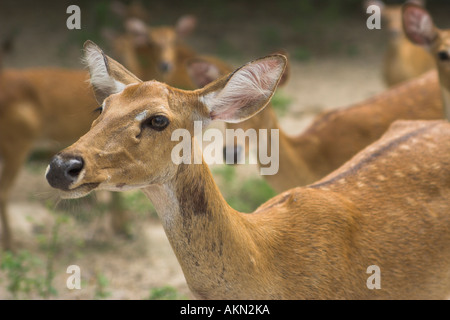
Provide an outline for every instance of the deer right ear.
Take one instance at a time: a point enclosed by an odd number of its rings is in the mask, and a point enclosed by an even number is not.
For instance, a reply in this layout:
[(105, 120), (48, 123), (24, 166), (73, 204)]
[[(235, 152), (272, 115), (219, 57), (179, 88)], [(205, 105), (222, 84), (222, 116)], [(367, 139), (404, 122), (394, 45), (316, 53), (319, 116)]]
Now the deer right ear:
[(88, 40), (84, 45), (84, 61), (89, 69), (90, 75), (90, 82), (93, 87), (96, 99), (99, 104), (102, 104), (105, 99), (112, 94), (119, 93), (129, 84), (143, 82), (135, 76), (129, 71), (116, 61), (105, 55), (101, 49), (94, 43)]
[(436, 28), (430, 15), (426, 9), (419, 5), (413, 2), (405, 4), (402, 9), (402, 13), (403, 27), (405, 33), (408, 38), (414, 43), (428, 48), (436, 37), (437, 35)]
[(226, 122), (235, 123), (243, 121), (251, 117), (263, 109), (269, 102), (274, 93), (286, 67), (287, 60), (285, 56), (281, 55), (274, 55), (256, 60), (245, 65), (230, 74), (208, 85), (199, 92), (199, 101), (206, 107), (207, 117), (212, 120), (221, 120)]

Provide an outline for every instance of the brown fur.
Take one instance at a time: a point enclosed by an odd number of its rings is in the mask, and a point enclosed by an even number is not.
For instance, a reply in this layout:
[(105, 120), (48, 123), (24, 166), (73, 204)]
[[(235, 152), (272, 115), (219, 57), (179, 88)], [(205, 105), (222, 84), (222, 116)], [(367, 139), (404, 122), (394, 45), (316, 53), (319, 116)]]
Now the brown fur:
[[(207, 108), (198, 97), (227, 84), (229, 77), (225, 76), (205, 88), (194, 91), (182, 91), (154, 81), (129, 83), (121, 93), (112, 95), (105, 100), (105, 109), (88, 133), (72, 146), (62, 151), (58, 157), (81, 156), (86, 164), (82, 173), (63, 196), (81, 197), (93, 189), (88, 184), (99, 183), (98, 188), (111, 189), (122, 183), (128, 187), (140, 187), (153, 202), (191, 290), (198, 298), (207, 299), (444, 299), (450, 294), (450, 174), (448, 156), (450, 149), (450, 124), (446, 121), (404, 121), (394, 123), (381, 139), (363, 150), (343, 166), (315, 185), (290, 190), (270, 200), (251, 214), (243, 214), (232, 209), (223, 199), (206, 164), (175, 165), (171, 160), (171, 151), (175, 144), (170, 138), (172, 131), (181, 127), (193, 132), (193, 119), (208, 118)], [(140, 131), (140, 123), (135, 117), (146, 109), (149, 116), (162, 113), (171, 121), (164, 131)], [(381, 290), (369, 290), (366, 286), (367, 268), (377, 264), (381, 270)], [(343, 179), (333, 179), (345, 172)]]

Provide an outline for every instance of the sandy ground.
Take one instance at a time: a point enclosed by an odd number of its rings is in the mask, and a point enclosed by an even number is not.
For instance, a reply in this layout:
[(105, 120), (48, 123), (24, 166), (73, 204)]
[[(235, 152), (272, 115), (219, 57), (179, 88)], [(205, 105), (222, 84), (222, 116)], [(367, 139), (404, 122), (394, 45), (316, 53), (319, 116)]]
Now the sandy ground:
[[(114, 236), (109, 228), (109, 214), (96, 217), (89, 225), (71, 218), (60, 226), (57, 252), (53, 260), (54, 279), (53, 285), (59, 293), (51, 299), (93, 299), (101, 288), (98, 280), (100, 274), (109, 281), (103, 288), (109, 299), (142, 299), (148, 297), (151, 288), (170, 285), (186, 298), (191, 298), (181, 270), (158, 220), (149, 216), (134, 217), (134, 238), (130, 240)], [(315, 114), (321, 110), (342, 107), (371, 96), (384, 89), (380, 74), (383, 48), (378, 34), (368, 39), (363, 35), (351, 38), (352, 43), (361, 43), (359, 54), (351, 55), (329, 53), (316, 56), (307, 61), (291, 61), (291, 76), (287, 85), (281, 89), (292, 101), (288, 112), (281, 120), (282, 128), (291, 134), (298, 134), (311, 122)], [(9, 208), (13, 230), (18, 250), (28, 250), (45, 262), (47, 257), (41, 241), (50, 238), (56, 215), (45, 204), (47, 199), (55, 198), (44, 178), (45, 163), (36, 163), (23, 169), (14, 188)], [(65, 39), (63, 34), (51, 31), (51, 26), (37, 23), (32, 12), (28, 10), (21, 13), (24, 20), (35, 26), (35, 33), (49, 36), (37, 38), (31, 34), (23, 33), (19, 38), (15, 54), (6, 60), (5, 65), (13, 67), (25, 67), (37, 65), (57, 65), (60, 57), (57, 48), (51, 45), (58, 39)], [(82, 290), (67, 290), (66, 285), (67, 276), (66, 268), (73, 263), (81, 267)], [(12, 4), (5, 4), (0, 9), (0, 17), (6, 25), (12, 25), (14, 21), (12, 13), (15, 9)], [(0, 271), (0, 299), (10, 299), (12, 295), (7, 291), (8, 275)], [(357, 20), (340, 27), (345, 35), (365, 27)], [(245, 32), (233, 32), (236, 46), (244, 48)], [(200, 30), (195, 42), (208, 48), (213, 40), (206, 37), (202, 39)], [(67, 65), (68, 55), (78, 59), (79, 51), (73, 49), (61, 61), (61, 65)], [(53, 18), (54, 11), (48, 9), (48, 19), (58, 20), (59, 16)], [(45, 266), (36, 269), (38, 274), (45, 274)], [(34, 293), (31, 298), (43, 298)], [(235, 61), (236, 65), (246, 61)], [(61, 203), (58, 208), (65, 207)], [(248, 56), (254, 55), (254, 50)]]

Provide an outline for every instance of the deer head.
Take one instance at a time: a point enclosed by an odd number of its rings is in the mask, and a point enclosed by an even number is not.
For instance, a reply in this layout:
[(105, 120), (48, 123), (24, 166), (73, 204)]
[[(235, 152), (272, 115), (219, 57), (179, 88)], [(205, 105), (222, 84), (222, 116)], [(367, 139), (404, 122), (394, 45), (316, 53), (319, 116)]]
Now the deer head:
[(450, 118), (450, 30), (443, 30), (436, 27), (431, 16), (428, 11), (421, 6), (413, 3), (408, 3), (403, 6), (403, 26), (406, 36), (414, 43), (423, 47), (431, 53), (434, 58), (439, 74), (440, 83), (444, 101), (447, 118)]
[(196, 18), (191, 15), (186, 15), (179, 18), (175, 26), (165, 26), (151, 27), (141, 20), (136, 18), (127, 19), (125, 23), (125, 28), (131, 39), (131, 45), (143, 70), (150, 70), (141, 74), (147, 78), (147, 73), (155, 76), (149, 79), (157, 78), (165, 81), (167, 77), (171, 74), (176, 66), (177, 60), (177, 52), (180, 42), (190, 34), (192, 33), (196, 25)]
[(171, 159), (172, 150), (178, 142), (171, 139), (173, 130), (184, 129), (193, 136), (194, 121), (202, 121), (206, 124), (212, 120), (222, 120), (228, 122), (244, 121), (264, 108), (272, 96), (284, 71), (287, 59), (282, 55), (273, 55), (253, 61), (200, 89), (193, 91), (180, 90), (156, 81), (143, 82), (118, 63), (104, 54), (94, 43), (88, 41), (85, 45), (85, 57), (91, 76), (91, 82), (102, 111), (99, 117), (93, 122), (91, 130), (74, 144), (56, 155), (52, 160), (46, 172), (46, 177), (50, 185), (61, 190), (63, 197), (81, 197), (95, 189), (103, 189), (116, 191), (143, 187), (154, 184), (163, 184), (174, 177), (178, 166)]

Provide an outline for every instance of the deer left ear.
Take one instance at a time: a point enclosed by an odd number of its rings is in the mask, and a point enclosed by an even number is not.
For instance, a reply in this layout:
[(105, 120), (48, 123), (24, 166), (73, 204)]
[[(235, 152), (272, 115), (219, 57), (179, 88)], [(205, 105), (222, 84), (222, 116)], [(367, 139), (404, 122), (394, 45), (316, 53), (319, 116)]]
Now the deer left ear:
[(112, 94), (119, 93), (129, 84), (143, 82), (135, 76), (129, 71), (116, 61), (105, 55), (101, 49), (96, 44), (91, 41), (86, 41), (84, 45), (84, 60), (87, 65), (88, 66), (91, 78), (91, 83), (93, 87), (96, 99), (99, 104), (102, 104), (105, 99)]
[(278, 54), (256, 60), (245, 65), (228, 75), (210, 84), (201, 90), (199, 98), (208, 111), (210, 120), (222, 120), (226, 122), (235, 123), (243, 121), (251, 117), (263, 109), (269, 102), (274, 93), (286, 67), (287, 60), (285, 56)]

